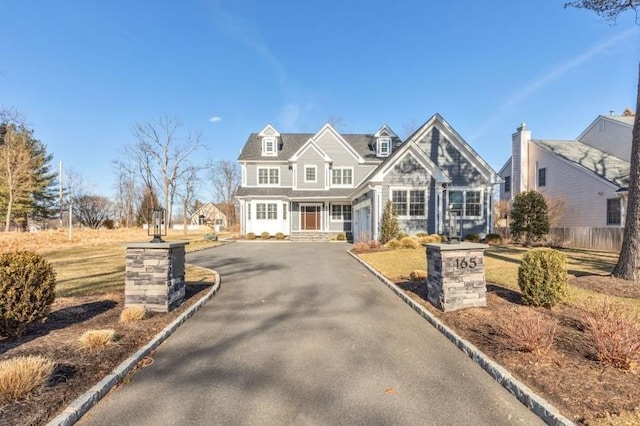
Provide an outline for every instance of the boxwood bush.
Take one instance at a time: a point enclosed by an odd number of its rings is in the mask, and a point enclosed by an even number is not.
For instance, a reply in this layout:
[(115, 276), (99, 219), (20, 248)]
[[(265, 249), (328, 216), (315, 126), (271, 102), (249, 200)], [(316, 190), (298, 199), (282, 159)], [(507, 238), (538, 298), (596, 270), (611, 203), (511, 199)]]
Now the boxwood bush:
[(51, 265), (43, 256), (31, 251), (12, 251), (0, 254), (0, 335), (4, 336), (13, 337), (21, 335), (29, 324), (47, 317), (51, 305), (55, 298), (55, 290), (56, 280), (55, 273)]
[(541, 306), (549, 308), (554, 306), (566, 297), (568, 288), (566, 266), (566, 256), (562, 253), (556, 250), (548, 248), (537, 248), (531, 250), (524, 255), (518, 271), (518, 284), (522, 292), (522, 300), (524, 304), (534, 306)]
[(261, 239), (264, 240), (268, 240), (270, 237), (270, 233), (265, 231), (261, 233)]
[(251, 232), (250, 232), (246, 234), (246, 238), (249, 240), (253, 240), (257, 238), (256, 237), (255, 233)]

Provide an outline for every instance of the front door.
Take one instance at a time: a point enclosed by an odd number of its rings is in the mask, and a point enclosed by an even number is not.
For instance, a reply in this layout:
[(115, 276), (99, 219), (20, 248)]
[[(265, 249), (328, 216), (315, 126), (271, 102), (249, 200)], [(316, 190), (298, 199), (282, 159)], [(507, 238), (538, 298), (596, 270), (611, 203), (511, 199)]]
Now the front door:
[(320, 206), (301, 206), (301, 230), (320, 230), (320, 214), (321, 210)]

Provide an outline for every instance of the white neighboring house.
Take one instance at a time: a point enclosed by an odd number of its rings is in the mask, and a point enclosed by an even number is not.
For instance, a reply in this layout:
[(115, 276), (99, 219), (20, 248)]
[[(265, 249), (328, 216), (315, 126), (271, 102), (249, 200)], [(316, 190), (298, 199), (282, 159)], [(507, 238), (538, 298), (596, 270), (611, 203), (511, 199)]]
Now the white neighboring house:
[(624, 227), (630, 171), (630, 159), (634, 116), (604, 116), (600, 115), (574, 140), (560, 140), (532, 139), (532, 133), (523, 123), (512, 136), (512, 156), (498, 173), (504, 181), (500, 188), (500, 200), (512, 200), (518, 193), (529, 190), (536, 190), (549, 197), (563, 197), (566, 201), (566, 207), (557, 225), (559, 227)]
[(204, 204), (191, 215), (190, 221), (192, 225), (205, 225), (212, 226), (218, 232), (223, 229), (227, 229), (228, 225), (228, 219), (224, 212), (215, 204), (211, 202), (208, 202)]

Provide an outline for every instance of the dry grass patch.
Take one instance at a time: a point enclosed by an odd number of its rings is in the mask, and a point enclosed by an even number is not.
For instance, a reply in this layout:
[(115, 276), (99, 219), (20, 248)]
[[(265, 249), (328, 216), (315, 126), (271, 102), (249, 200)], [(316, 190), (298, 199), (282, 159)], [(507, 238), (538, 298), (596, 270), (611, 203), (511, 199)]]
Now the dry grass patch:
[(90, 351), (96, 351), (101, 349), (105, 347), (113, 342), (115, 338), (115, 330), (111, 329), (105, 329), (101, 330), (89, 330), (83, 333), (79, 338), (79, 344), (82, 349)]
[(427, 275), (426, 271), (422, 270), (415, 270), (410, 273), (409, 277), (411, 281), (425, 281), (427, 277)]
[(423, 249), (415, 250), (394, 250), (360, 253), (359, 257), (385, 276), (393, 280), (400, 279), (407, 279), (412, 271), (426, 269), (426, 255)]
[(144, 306), (132, 306), (130, 307), (124, 308), (120, 316), (119, 321), (125, 324), (140, 321), (146, 318), (150, 314)]
[(55, 363), (41, 356), (21, 356), (5, 360), (0, 362), (0, 403), (9, 403), (19, 399), (27, 395), (44, 384), (50, 377), (55, 367)]

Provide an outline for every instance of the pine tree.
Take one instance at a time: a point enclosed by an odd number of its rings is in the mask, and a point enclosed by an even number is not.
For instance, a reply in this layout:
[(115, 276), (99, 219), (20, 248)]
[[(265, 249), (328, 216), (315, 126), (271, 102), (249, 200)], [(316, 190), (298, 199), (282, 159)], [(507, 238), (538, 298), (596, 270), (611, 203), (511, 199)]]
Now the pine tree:
[(541, 237), (549, 232), (549, 222), (547, 205), (543, 195), (536, 191), (532, 190), (517, 194), (514, 200), (511, 212), (510, 228), (513, 238), (518, 242), (523, 236), (524, 240), (524, 245), (528, 246), (533, 242), (539, 240)]
[(379, 238), (380, 243), (384, 244), (397, 237), (400, 233), (399, 224), (398, 225), (397, 215), (393, 207), (393, 203), (389, 200), (385, 205), (383, 212), (380, 235)]

